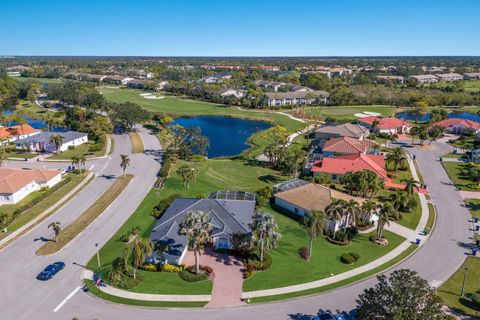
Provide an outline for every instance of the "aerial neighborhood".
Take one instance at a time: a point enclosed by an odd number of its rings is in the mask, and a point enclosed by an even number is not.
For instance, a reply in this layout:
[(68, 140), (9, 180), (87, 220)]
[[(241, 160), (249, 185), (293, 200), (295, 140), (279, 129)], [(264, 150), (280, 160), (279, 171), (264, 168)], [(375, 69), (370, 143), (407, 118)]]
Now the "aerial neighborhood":
[(0, 3), (0, 108), (0, 319), (185, 319), (336, 320), (480, 320), (480, 74), (477, 3), (416, 1), (375, 4), (371, 0), (357, 4), (301, 2), (286, 7), (268, 0), (254, 3), (226, 1), (220, 5), (191, 1), (101, 3), (70, 1), (55, 5), (20, 0)]

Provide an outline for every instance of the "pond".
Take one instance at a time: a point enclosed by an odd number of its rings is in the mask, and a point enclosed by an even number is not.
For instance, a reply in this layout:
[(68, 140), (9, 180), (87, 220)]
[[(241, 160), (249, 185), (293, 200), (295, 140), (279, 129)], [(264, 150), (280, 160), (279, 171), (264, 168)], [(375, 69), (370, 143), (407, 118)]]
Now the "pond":
[[(465, 119), (475, 121), (480, 123), (480, 116), (476, 114), (467, 112), (458, 113), (450, 112), (452, 113), (448, 113), (448, 118), (454, 118)], [(402, 112), (398, 113), (395, 116), (401, 119), (411, 121), (415, 121), (417, 118), (417, 116), (407, 111)], [(430, 113), (429, 113), (422, 115), (418, 116), (418, 122), (428, 122), (430, 119)]]
[[(39, 119), (35, 119), (31, 117), (24, 115), (23, 116), (24, 120), (25, 119), (27, 124), (36, 129), (45, 129), (47, 128), (47, 124), (43, 120)], [(68, 131), (68, 129), (64, 127), (58, 126), (53, 126), (49, 129), (54, 132), (63, 132)], [(5, 115), (11, 115), (13, 111), (9, 110), (7, 110), (2, 113)], [(12, 121), (7, 125), (12, 126), (18, 124), (14, 121)]]
[(249, 144), (247, 143), (247, 139), (256, 132), (270, 128), (272, 125), (266, 122), (246, 119), (236, 118), (225, 116), (200, 116), (189, 118), (179, 118), (172, 123), (177, 124), (186, 128), (191, 127), (199, 127), (203, 135), (209, 138), (210, 144), (210, 148), (208, 151), (208, 158), (233, 156), (241, 154), (245, 150), (249, 148)]

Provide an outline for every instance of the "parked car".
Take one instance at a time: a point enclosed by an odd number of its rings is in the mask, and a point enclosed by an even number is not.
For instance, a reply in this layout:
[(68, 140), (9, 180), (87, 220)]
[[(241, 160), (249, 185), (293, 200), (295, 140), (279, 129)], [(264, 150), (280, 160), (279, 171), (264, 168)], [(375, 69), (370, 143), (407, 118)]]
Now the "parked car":
[(312, 317), (312, 319), (310, 320), (337, 320), (335, 316), (331, 313), (327, 311), (320, 311), (316, 316)]
[(39, 280), (46, 281), (51, 279), (56, 274), (65, 267), (65, 263), (63, 262), (55, 262), (55, 263), (48, 265), (43, 271), (38, 274), (36, 278)]

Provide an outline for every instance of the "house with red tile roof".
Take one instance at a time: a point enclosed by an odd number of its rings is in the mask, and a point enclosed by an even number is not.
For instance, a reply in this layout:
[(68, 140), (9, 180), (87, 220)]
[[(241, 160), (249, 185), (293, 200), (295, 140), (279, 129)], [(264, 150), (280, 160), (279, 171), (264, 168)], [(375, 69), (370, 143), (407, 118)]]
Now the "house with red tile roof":
[(375, 149), (376, 144), (374, 141), (366, 139), (364, 140), (359, 140), (348, 137), (338, 137), (326, 141), (322, 149), (322, 151), (325, 156), (339, 155), (358, 154), (356, 153), (370, 154), (375, 153), (376, 147)]
[(326, 157), (321, 160), (314, 162), (311, 171), (315, 176), (321, 173), (325, 173), (329, 175), (333, 181), (337, 181), (348, 172), (356, 172), (364, 170), (368, 170), (374, 172), (380, 179), (387, 179), (387, 173), (385, 165), (385, 161), (383, 155), (378, 155), (358, 153), (354, 154), (335, 157)]
[(0, 167), (0, 205), (7, 204), (15, 204), (31, 193), (40, 190), (43, 186), (52, 187), (61, 180), (61, 170), (43, 169), (32, 169), (18, 168)]
[(401, 119), (391, 117), (387, 118), (383, 118), (372, 116), (357, 119), (358, 124), (368, 128), (373, 132), (377, 132), (391, 134), (395, 134), (408, 133), (413, 125)]
[(41, 131), (34, 128), (27, 124), (21, 124), (23, 125), (18, 125), (7, 127), (0, 127), (0, 139), (4, 144), (13, 141), (30, 137), (37, 134), (41, 133)]
[(479, 133), (480, 131), (480, 123), (470, 120), (466, 119), (452, 118), (448, 118), (450, 119), (445, 119), (434, 124), (433, 126), (438, 126), (442, 127), (448, 131), (449, 132), (455, 134), (461, 134), (466, 130), (471, 130), (475, 133)]

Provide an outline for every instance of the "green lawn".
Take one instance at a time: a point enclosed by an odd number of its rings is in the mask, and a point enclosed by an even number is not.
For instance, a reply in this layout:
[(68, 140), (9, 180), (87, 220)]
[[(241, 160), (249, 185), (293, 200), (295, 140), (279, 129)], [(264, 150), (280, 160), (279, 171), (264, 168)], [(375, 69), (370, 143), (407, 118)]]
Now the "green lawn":
[(459, 312), (475, 317), (475, 318), (480, 317), (480, 307), (475, 305), (468, 299), (460, 296), (463, 281), (465, 264), (468, 267), (465, 290), (466, 295), (474, 293), (480, 294), (480, 258), (476, 257), (468, 257), (466, 261), (457, 271), (454, 275), (450, 278), (438, 289), (438, 293), (449, 307)]
[(435, 209), (432, 203), (428, 203), (429, 216), (427, 221), (426, 228), (430, 230), (431, 231), (435, 223)]
[(480, 219), (480, 200), (478, 199), (466, 199), (465, 202), (469, 208), (470, 212), (471, 212), (472, 216), (477, 217)]
[(32, 158), (38, 155), (37, 153), (26, 152), (20, 151), (16, 151), (12, 152), (6, 153), (6, 158), (23, 159), (27, 158), (28, 159)]
[(400, 167), (396, 172), (392, 163), (386, 163), (386, 168), (388, 172), (392, 177), (392, 182), (402, 184), (402, 180), (407, 179), (409, 179), (413, 177), (409, 168), (408, 166), (404, 171)]
[[(265, 271), (256, 273), (252, 278), (244, 281), (243, 288), (244, 292), (260, 290), (293, 285), (317, 280), (351, 270), (357, 267), (368, 263), (384, 255), (402, 243), (405, 239), (395, 234), (388, 232), (385, 234), (390, 243), (384, 247), (375, 244), (368, 239), (371, 234), (361, 234), (354, 238), (351, 245), (344, 247), (333, 244), (321, 237), (315, 240), (313, 246), (313, 253), (310, 262), (306, 262), (298, 255), (298, 249), (303, 246), (308, 246), (309, 240), (307, 231), (296, 222), (289, 218), (283, 215), (270, 210), (275, 215), (275, 220), (279, 227), (279, 231), (282, 235), (278, 248), (274, 249), (270, 254), (273, 260), (272, 267)], [(340, 254), (350, 252), (355, 252), (361, 255), (360, 260), (356, 264), (348, 265), (343, 263), (339, 260)]]
[(461, 188), (461, 190), (472, 191), (479, 191), (480, 189), (477, 183), (467, 179), (467, 177), (460, 172), (466, 168), (467, 164), (462, 162), (442, 162), (442, 165), (450, 178), (454, 184), (457, 188)]
[(42, 83), (46, 83), (50, 84), (55, 83), (60, 83), (64, 81), (63, 79), (53, 78), (43, 78), (25, 77), (11, 77), (14, 78), (16, 80), (20, 82), (31, 81), (36, 81)]
[(372, 112), (379, 113), (383, 116), (393, 116), (395, 113), (403, 111), (399, 108), (394, 106), (386, 106), (375, 105), (371, 106), (325, 106), (311, 107), (305, 108), (305, 114), (308, 116), (313, 116), (316, 118), (320, 117), (322, 120), (328, 117), (333, 117), (337, 120), (342, 121), (352, 121), (358, 119), (354, 114), (358, 113), (367, 112)]
[[(59, 154), (55, 154), (47, 158), (50, 160), (70, 160), (74, 157), (86, 156), (87, 158), (92, 157), (103, 156), (105, 152), (106, 143), (95, 143), (94, 141), (91, 141), (75, 147), (74, 149), (70, 149), (63, 152)], [(91, 151), (90, 152), (91, 148), (102, 148), (98, 151)]]

